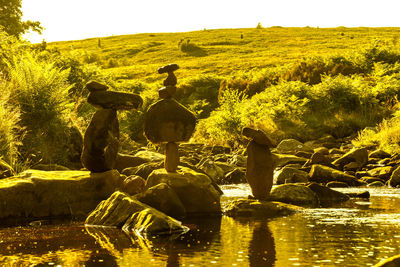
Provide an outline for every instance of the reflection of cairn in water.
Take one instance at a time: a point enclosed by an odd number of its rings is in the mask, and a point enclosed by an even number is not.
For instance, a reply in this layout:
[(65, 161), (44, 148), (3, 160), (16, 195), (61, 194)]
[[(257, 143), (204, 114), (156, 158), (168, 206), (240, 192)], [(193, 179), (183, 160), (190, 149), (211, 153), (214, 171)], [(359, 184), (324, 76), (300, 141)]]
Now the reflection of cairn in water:
[(154, 143), (161, 143), (166, 142), (165, 158), (164, 167), (169, 172), (176, 172), (179, 163), (178, 142), (189, 140), (194, 130), (196, 122), (195, 115), (172, 98), (176, 90), (177, 79), (173, 72), (180, 67), (176, 64), (170, 64), (158, 69), (159, 74), (168, 73), (168, 77), (164, 82), (164, 87), (159, 89), (159, 95), (161, 100), (151, 105), (145, 115), (144, 124), (144, 131), (147, 138)]
[(249, 245), (249, 258), (250, 266), (256, 266), (254, 267), (263, 266), (274, 266), (276, 259), (276, 255), (275, 244), (273, 236), (268, 226), (268, 222), (264, 221), (254, 221), (253, 231), (252, 238)]
[(139, 95), (135, 94), (111, 91), (107, 91), (108, 87), (95, 81), (93, 81), (86, 84), (86, 88), (90, 91), (87, 101), (92, 105), (98, 109), (93, 116), (84, 136), (84, 143), (81, 157), (81, 161), (84, 167), (93, 172), (104, 172), (114, 168), (115, 163), (119, 147), (119, 124), (117, 116), (117, 110), (125, 110), (134, 109), (140, 107), (143, 101)]
[(274, 168), (272, 155), (268, 147), (272, 147), (272, 143), (265, 133), (260, 130), (256, 130), (248, 127), (244, 127), (242, 131), (242, 135), (246, 137), (251, 139), (247, 147), (247, 152), (248, 156), (247, 161), (246, 178), (251, 188), (254, 197), (260, 200), (264, 200), (268, 198), (273, 182), (273, 172)]

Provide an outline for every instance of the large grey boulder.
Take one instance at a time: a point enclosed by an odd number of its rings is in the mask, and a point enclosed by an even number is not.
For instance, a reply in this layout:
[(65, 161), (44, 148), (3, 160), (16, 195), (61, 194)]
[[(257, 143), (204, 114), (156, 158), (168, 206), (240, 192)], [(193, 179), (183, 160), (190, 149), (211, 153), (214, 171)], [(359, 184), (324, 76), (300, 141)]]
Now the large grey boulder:
[(276, 201), (291, 204), (302, 206), (313, 207), (319, 207), (319, 200), (317, 195), (309, 188), (307, 186), (295, 184), (284, 184), (274, 187), (271, 191), (270, 198), (272, 201)]
[(368, 161), (368, 150), (365, 148), (357, 148), (350, 151), (334, 161), (331, 163), (333, 164), (341, 168), (342, 168), (346, 165), (352, 162), (356, 162), (358, 167), (359, 168), (363, 167)]
[(277, 145), (276, 149), (277, 153), (293, 153), (299, 151), (306, 151), (311, 152), (314, 150), (313, 149), (307, 146), (306, 146), (301, 142), (295, 139), (284, 139)]
[(388, 182), (388, 184), (392, 187), (396, 187), (400, 185), (400, 166), (396, 168), (392, 173)]
[(331, 205), (337, 203), (344, 202), (350, 199), (350, 197), (338, 191), (331, 189), (328, 187), (320, 185), (315, 183), (310, 184), (306, 186), (311, 189), (318, 197), (319, 201), (321, 205), (326, 206)]
[(179, 167), (176, 173), (168, 172), (164, 169), (154, 170), (149, 176), (146, 183), (146, 189), (152, 187), (161, 183), (165, 183), (175, 191), (185, 208), (187, 216), (197, 215), (206, 213), (209, 214), (220, 214), (221, 212), (220, 197), (222, 192), (216, 184), (205, 174), (196, 172), (186, 167)]
[(91, 173), (87, 171), (50, 171), (28, 170), (16, 176), (0, 180), (0, 219), (15, 218), (25, 218), (27, 219), (47, 217), (70, 216), (78, 218), (86, 217), (88, 213), (96, 207), (99, 202), (107, 198), (121, 185), (122, 181), (119, 173), (115, 170), (102, 173)]

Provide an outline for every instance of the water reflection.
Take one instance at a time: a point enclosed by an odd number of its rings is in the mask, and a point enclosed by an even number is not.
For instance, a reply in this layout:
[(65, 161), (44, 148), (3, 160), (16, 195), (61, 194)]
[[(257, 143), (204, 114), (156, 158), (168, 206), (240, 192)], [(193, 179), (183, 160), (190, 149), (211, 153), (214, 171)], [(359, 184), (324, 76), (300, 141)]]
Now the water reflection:
[[(80, 224), (56, 225), (44, 225), (33, 227), (0, 228), (0, 266), (42, 266), (47, 265), (76, 266), (233, 266), (372, 266), (382, 259), (400, 254), (400, 197), (399, 190), (391, 189), (371, 189), (370, 201), (355, 199), (331, 208), (309, 209), (302, 213), (291, 216), (269, 220), (237, 219), (223, 216), (222, 218), (202, 218), (184, 222), (191, 230), (186, 234), (174, 239), (166, 237), (144, 239), (132, 234), (127, 234), (117, 228), (86, 228)], [(231, 185), (227, 191), (232, 192), (232, 196), (226, 193), (223, 201), (248, 195), (248, 188), (242, 185), (235, 187)], [(344, 189), (355, 193), (360, 189)]]
[(258, 267), (259, 266), (274, 266), (276, 258), (275, 244), (273, 236), (268, 226), (268, 221), (255, 221), (253, 227), (252, 237), (249, 246), (249, 258), (250, 266)]

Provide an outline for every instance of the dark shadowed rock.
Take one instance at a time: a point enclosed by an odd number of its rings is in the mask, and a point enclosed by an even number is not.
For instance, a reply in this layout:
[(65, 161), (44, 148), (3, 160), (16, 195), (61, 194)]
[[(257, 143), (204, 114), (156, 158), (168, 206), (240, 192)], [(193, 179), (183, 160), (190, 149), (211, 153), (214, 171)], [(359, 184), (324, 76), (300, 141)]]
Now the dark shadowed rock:
[(100, 109), (94, 114), (90, 123), (85, 133), (83, 149), (81, 157), (81, 160), (84, 167), (93, 172), (103, 172), (114, 168), (119, 147), (119, 125), (116, 111), (109, 109)]
[(290, 215), (302, 211), (302, 208), (297, 206), (292, 205), (279, 202), (263, 201), (252, 199), (239, 199), (231, 202), (227, 205), (223, 213), (231, 217), (246, 217), (267, 218), (271, 218)]
[(150, 141), (155, 143), (168, 142), (175, 142), (188, 141), (193, 133), (195, 127), (196, 121), (195, 115), (183, 106), (173, 99), (170, 98), (161, 100), (151, 105), (145, 115), (144, 122), (144, 131), (146, 136)]
[(114, 168), (118, 170), (120, 173), (125, 169), (130, 167), (134, 167), (138, 166), (142, 164), (151, 161), (146, 158), (130, 155), (119, 153), (118, 152)]
[(308, 173), (298, 169), (286, 166), (274, 173), (274, 178), (275, 184), (296, 183), (304, 183), (308, 182)]
[(367, 173), (370, 176), (382, 179), (385, 181), (386, 181), (390, 178), (393, 171), (393, 167), (389, 166), (385, 166), (383, 167), (379, 167), (368, 170)]
[(321, 183), (327, 183), (333, 181), (337, 181), (344, 182), (349, 185), (354, 186), (366, 185), (365, 184), (365, 182), (360, 181), (353, 176), (345, 173), (341, 171), (325, 166), (316, 164), (311, 167), (311, 170), (309, 174), (310, 175), (310, 179), (309, 180), (314, 182)]
[(138, 109), (143, 103), (142, 99), (139, 95), (130, 93), (117, 92), (113, 91), (94, 91), (89, 94), (87, 101), (92, 105), (99, 108), (109, 109), (122, 110)]
[(306, 186), (310, 188), (313, 192), (317, 194), (319, 201), (321, 205), (326, 206), (346, 201), (350, 199), (350, 197), (338, 191), (330, 189), (331, 188), (327, 187), (314, 183), (312, 183)]
[(350, 186), (347, 183), (343, 182), (335, 181), (333, 181), (326, 184), (326, 186), (330, 188), (346, 188)]
[(165, 183), (161, 183), (149, 188), (144, 192), (135, 196), (139, 201), (148, 205), (174, 218), (181, 218), (185, 217), (186, 213), (184, 206), (179, 198), (172, 188)]
[(0, 178), (4, 178), (9, 177), (15, 174), (15, 173), (12, 167), (6, 162), (0, 158)]
[(295, 184), (283, 184), (273, 188), (270, 195), (270, 200), (302, 206), (313, 207), (319, 207), (319, 200), (317, 195), (309, 188), (307, 186)]
[(392, 187), (396, 187), (400, 185), (400, 166), (396, 168), (392, 173), (388, 182), (388, 184)]
[(169, 142), (166, 144), (165, 155), (164, 168), (169, 172), (176, 172), (179, 162), (179, 156), (178, 145), (174, 142)]
[(146, 181), (141, 177), (136, 175), (132, 175), (127, 177), (126, 177), (123, 182), (122, 188), (123, 190), (122, 191), (130, 195), (134, 195), (140, 193), (144, 191)]
[(400, 265), (400, 255), (397, 255), (390, 258), (381, 260), (378, 264), (374, 265), (374, 267), (399, 267)]
[(137, 175), (145, 179), (147, 179), (151, 172), (164, 166), (164, 164), (162, 161), (159, 161), (155, 162), (150, 162), (144, 163), (138, 166), (134, 167), (127, 168), (122, 171), (122, 175), (123, 174), (127, 176), (133, 175)]
[(379, 181), (375, 181), (373, 182), (368, 184), (367, 187), (382, 187), (386, 185), (382, 182), (380, 181)]
[(369, 154), (369, 158), (380, 158), (378, 159), (390, 158), (391, 156), (390, 154), (380, 149), (378, 149), (373, 151)]
[(258, 144), (261, 145), (265, 145), (269, 147), (273, 147), (273, 145), (271, 141), (264, 132), (260, 130), (247, 127), (244, 127), (242, 131), (242, 135), (253, 140)]
[(245, 175), (245, 171), (240, 169), (241, 168), (235, 168), (234, 170), (226, 174), (224, 179), (223, 182), (225, 184), (232, 184), (245, 183), (246, 181)]
[(352, 150), (341, 157), (332, 162), (333, 164), (342, 168), (351, 162), (355, 162), (358, 163), (359, 168), (360, 168), (365, 165), (368, 161), (368, 150), (365, 148), (358, 148)]
[(246, 178), (251, 188), (253, 196), (261, 200), (267, 198), (272, 187), (273, 181), (274, 162), (270, 151), (267, 145), (261, 145), (252, 140), (247, 147), (247, 161)]
[(108, 86), (100, 83), (96, 81), (90, 81), (86, 84), (86, 88), (91, 92), (100, 91), (106, 91), (108, 88)]

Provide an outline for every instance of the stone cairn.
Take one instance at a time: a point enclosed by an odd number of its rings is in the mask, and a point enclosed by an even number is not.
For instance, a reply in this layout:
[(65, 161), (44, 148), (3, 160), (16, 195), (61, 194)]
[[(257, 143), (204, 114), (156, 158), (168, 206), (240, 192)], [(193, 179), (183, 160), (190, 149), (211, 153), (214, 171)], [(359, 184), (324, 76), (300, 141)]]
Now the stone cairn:
[(141, 97), (136, 94), (111, 91), (107, 91), (108, 87), (95, 81), (92, 81), (86, 84), (86, 87), (90, 92), (86, 101), (98, 109), (93, 116), (84, 136), (84, 141), (81, 159), (83, 166), (92, 172), (104, 172), (113, 169), (115, 164), (119, 147), (119, 124), (117, 116), (117, 110), (127, 110), (139, 108), (143, 102)]
[(151, 105), (145, 115), (144, 122), (144, 130), (146, 138), (154, 143), (166, 143), (164, 168), (169, 172), (176, 172), (179, 162), (178, 146), (177, 142), (188, 141), (192, 135), (196, 124), (196, 119), (194, 114), (172, 98), (176, 90), (177, 79), (173, 72), (180, 67), (176, 64), (170, 64), (158, 69), (159, 74), (167, 73), (168, 77), (164, 81), (164, 87), (159, 89), (159, 97), (162, 99)]
[(264, 200), (268, 199), (272, 187), (273, 181), (273, 175), (274, 165), (272, 155), (268, 147), (272, 147), (272, 143), (265, 133), (263, 131), (245, 127), (242, 131), (242, 135), (250, 139), (251, 139), (247, 147), (247, 160), (246, 179), (251, 187), (252, 193), (255, 198), (260, 200)]

